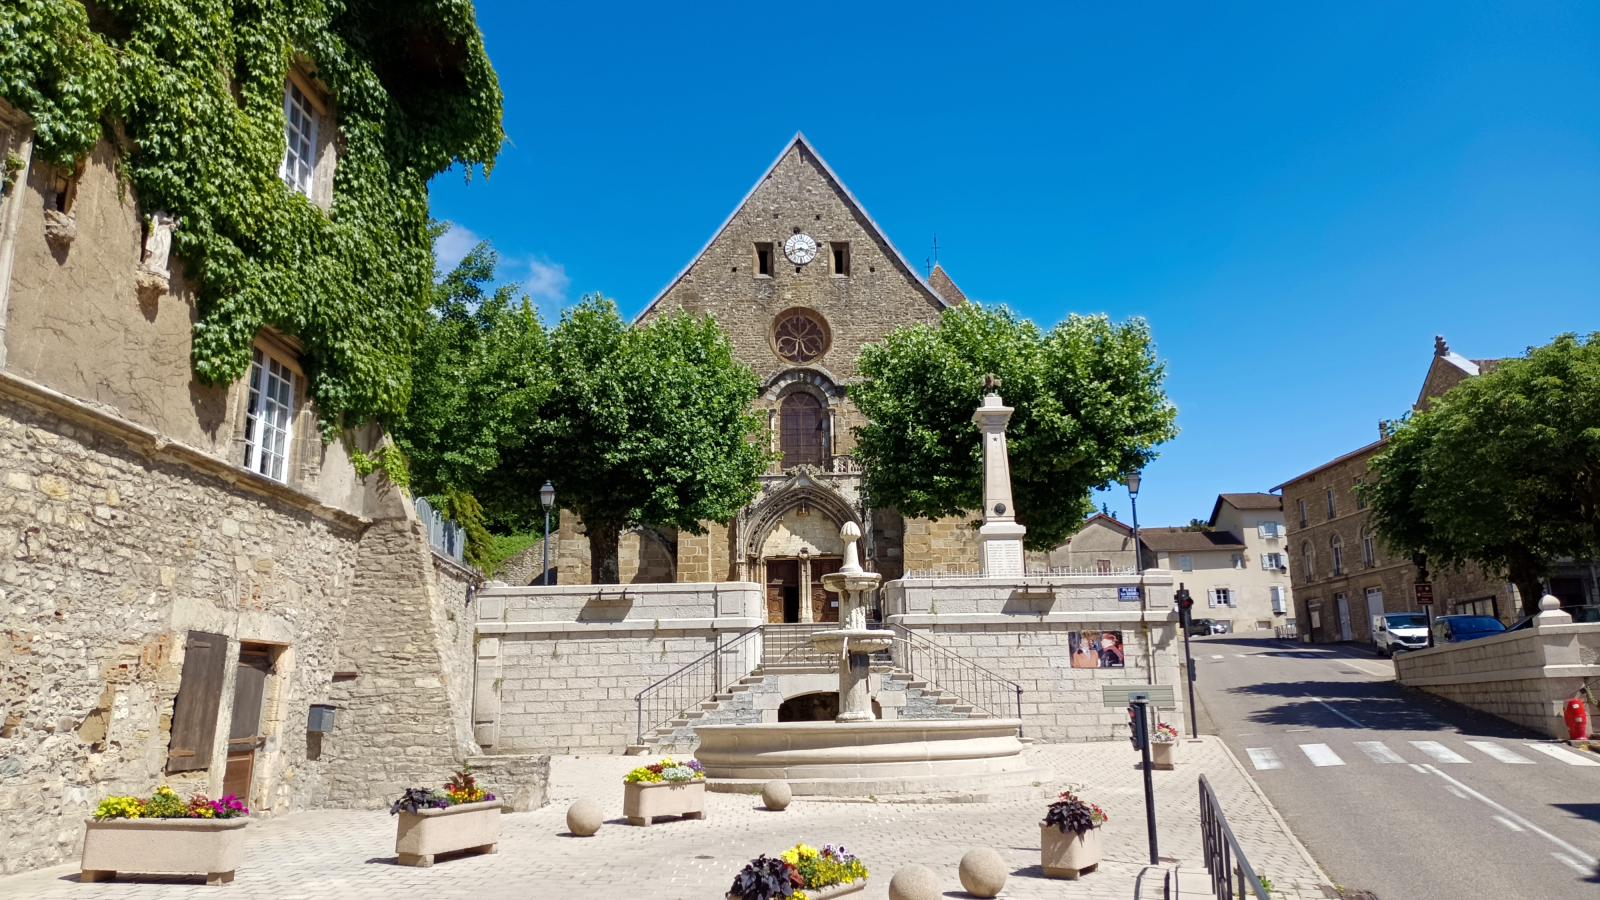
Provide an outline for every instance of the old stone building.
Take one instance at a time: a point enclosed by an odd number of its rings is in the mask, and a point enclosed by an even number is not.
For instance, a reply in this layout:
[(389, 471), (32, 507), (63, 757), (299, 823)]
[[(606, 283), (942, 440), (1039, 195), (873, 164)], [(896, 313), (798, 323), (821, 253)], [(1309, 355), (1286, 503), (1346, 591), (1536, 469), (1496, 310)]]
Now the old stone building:
[[(768, 423), (766, 440), (781, 457), (761, 479), (760, 495), (728, 527), (710, 523), (706, 536), (639, 528), (623, 537), (618, 565), (623, 583), (751, 581), (766, 586), (768, 622), (829, 621), (836, 611), (821, 586), (821, 577), (840, 566), (839, 525), (848, 520), (863, 526), (866, 562), (890, 580), (908, 570), (976, 568), (977, 539), (965, 522), (906, 519), (893, 510), (867, 508), (861, 496), (861, 469), (852, 456), (852, 428), (865, 421), (846, 394), (861, 348), (899, 326), (937, 321), (941, 311), (966, 299), (944, 270), (936, 266), (926, 279), (912, 266), (804, 137), (797, 134), (696, 256), (639, 315), (640, 322), (679, 308), (712, 314), (731, 337), (736, 355), (764, 380), (755, 406)], [(560, 544), (555, 548), (561, 584), (588, 583), (588, 546), (574, 515), (563, 515)]]
[(1265, 493), (1227, 493), (1218, 495), (1205, 532), (1186, 527), (1163, 527), (1142, 529), (1141, 538), (1146, 547), (1146, 565), (1172, 571), (1175, 578), (1189, 590), (1196, 603), (1194, 615), (1229, 623), (1232, 631), (1267, 631), (1286, 626), (1291, 618), (1291, 596), (1281, 496)]
[[(1419, 573), (1412, 561), (1389, 555), (1370, 527), (1368, 509), (1354, 489), (1366, 475), (1371, 459), (1383, 451), (1385, 439), (1380, 426), (1379, 440), (1325, 463), (1272, 489), (1281, 492), (1288, 534), (1287, 551), (1298, 629), (1311, 642), (1371, 641), (1372, 616), (1385, 612), (1421, 611), (1414, 593)], [(1509, 624), (1520, 616), (1516, 589), (1502, 580), (1486, 578), (1476, 567), (1468, 566), (1462, 572), (1429, 570), (1434, 596), (1433, 614), (1468, 613), (1492, 615)], [(1499, 360), (1470, 360), (1450, 351), (1442, 338), (1436, 339), (1435, 352), (1414, 408), (1420, 409), (1462, 381), (1494, 366)]]
[[(71, 858), (82, 836), (84, 819), (107, 794), (147, 795), (164, 782), (185, 794), (238, 795), (260, 816), (316, 806), (386, 806), (404, 786), (439, 782), (475, 748), (471, 734), (472, 596), (478, 575), (431, 551), (408, 498), (380, 477), (358, 478), (345, 442), (322, 443), (294, 336), (264, 329), (255, 337), (251, 371), (232, 385), (199, 384), (189, 362), (197, 292), (171, 248), (171, 218), (140, 208), (137, 192), (119, 181), (116, 154), (104, 140), (78, 171), (59, 171), (32, 154), (32, 122), (0, 101), (0, 157), (21, 161), (0, 195), (0, 718), (0, 871), (11, 872)], [(325, 208), (331, 197), (336, 127), (329, 118), (321, 147), (306, 144), (289, 186)], [(384, 437), (373, 426), (352, 433), (351, 445), (370, 452)], [(313, 706), (335, 707), (332, 730), (309, 730)], [(284, 90), (313, 89), (296, 74)]]

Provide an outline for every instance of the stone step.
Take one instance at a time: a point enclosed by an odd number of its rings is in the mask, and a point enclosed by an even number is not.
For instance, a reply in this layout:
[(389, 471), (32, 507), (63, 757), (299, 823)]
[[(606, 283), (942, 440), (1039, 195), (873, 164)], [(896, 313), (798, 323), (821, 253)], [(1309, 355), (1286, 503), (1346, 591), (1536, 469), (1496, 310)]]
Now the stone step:
[(926, 690), (929, 686), (929, 682), (922, 680), (909, 680), (905, 682), (907, 689), (919, 689)]
[(974, 706), (967, 704), (957, 704), (952, 707), (952, 711), (960, 713), (967, 714), (970, 718), (974, 710)]
[(700, 708), (707, 711), (719, 709), (721, 705), (720, 700), (714, 700), (710, 701), (704, 701), (700, 704)]
[(690, 720), (696, 720), (705, 716), (705, 710), (703, 710), (686, 712), (682, 717)]
[[(936, 701), (939, 706), (954, 706), (959, 702), (957, 697), (951, 696), (943, 696), (941, 691), (941, 695), (937, 697)], [(925, 692), (924, 696), (929, 696)]]
[(720, 703), (732, 699), (733, 695), (731, 692), (721, 692), (713, 695), (713, 699)]
[(730, 697), (732, 692), (742, 692), (747, 691), (751, 688), (751, 683), (739, 683), (729, 687)]

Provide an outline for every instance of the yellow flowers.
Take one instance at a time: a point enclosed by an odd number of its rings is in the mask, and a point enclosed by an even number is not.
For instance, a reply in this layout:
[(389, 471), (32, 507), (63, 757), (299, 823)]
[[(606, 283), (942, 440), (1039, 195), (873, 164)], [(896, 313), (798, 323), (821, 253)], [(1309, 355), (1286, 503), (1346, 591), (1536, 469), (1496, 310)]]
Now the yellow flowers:
[(780, 858), (792, 865), (798, 866), (802, 860), (816, 860), (820, 855), (818, 850), (802, 843), (781, 853)]
[(108, 796), (99, 803), (94, 816), (97, 820), (117, 818), (141, 818), (144, 811), (144, 802), (137, 797), (127, 796)]

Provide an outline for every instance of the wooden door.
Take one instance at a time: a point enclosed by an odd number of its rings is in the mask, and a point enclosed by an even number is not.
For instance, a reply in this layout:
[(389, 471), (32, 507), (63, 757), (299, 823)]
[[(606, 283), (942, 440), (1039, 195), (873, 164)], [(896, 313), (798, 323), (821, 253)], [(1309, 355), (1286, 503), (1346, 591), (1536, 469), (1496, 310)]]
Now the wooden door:
[(267, 681), (272, 666), (270, 647), (245, 644), (241, 648), (237, 669), (223, 791), (224, 795), (233, 794), (251, 806), (250, 795), (256, 754), (264, 743), (261, 726)]
[(798, 560), (784, 560), (768, 560), (766, 564), (767, 574), (767, 620), (772, 623), (799, 622), (798, 599), (800, 569)]
[(840, 571), (842, 560), (837, 558), (829, 559), (824, 558), (811, 560), (811, 574), (812, 578), (811, 591), (812, 616), (814, 621), (836, 623), (840, 621), (840, 595), (827, 590), (822, 583), (822, 576)]

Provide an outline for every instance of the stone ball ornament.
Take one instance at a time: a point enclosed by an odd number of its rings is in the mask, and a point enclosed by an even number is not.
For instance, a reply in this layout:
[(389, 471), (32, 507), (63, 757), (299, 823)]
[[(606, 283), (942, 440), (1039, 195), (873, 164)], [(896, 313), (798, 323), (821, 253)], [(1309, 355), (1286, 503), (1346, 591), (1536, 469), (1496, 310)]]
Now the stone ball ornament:
[(594, 835), (602, 825), (603, 819), (602, 811), (597, 803), (588, 799), (579, 799), (572, 804), (567, 811), (566, 818), (568, 829), (572, 834), (585, 837)]
[(890, 900), (941, 900), (942, 894), (937, 876), (928, 868), (917, 865), (909, 865), (901, 868), (895, 872), (890, 882), (888, 892)]
[(974, 848), (966, 853), (959, 862), (959, 878), (964, 889), (971, 895), (982, 898), (995, 898), (1004, 887), (1007, 877), (1006, 865), (1000, 854), (991, 848)]
[(764, 804), (767, 809), (775, 811), (782, 811), (790, 805), (792, 798), (792, 791), (787, 782), (781, 779), (774, 779), (767, 782), (762, 788), (761, 795)]

